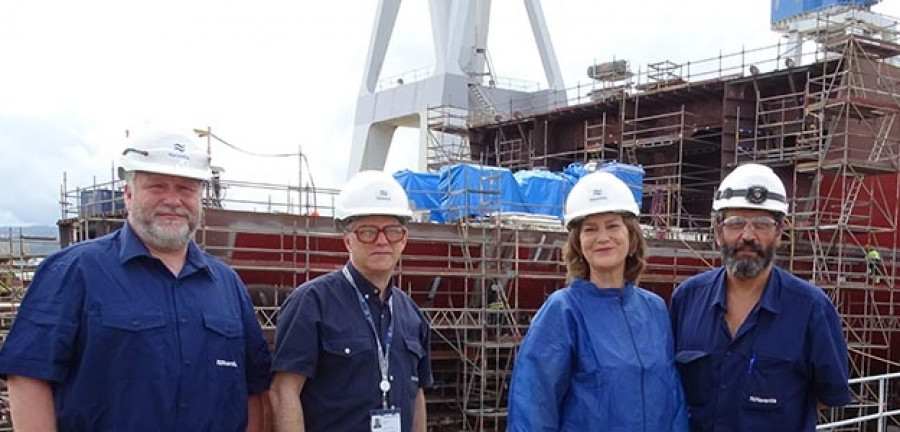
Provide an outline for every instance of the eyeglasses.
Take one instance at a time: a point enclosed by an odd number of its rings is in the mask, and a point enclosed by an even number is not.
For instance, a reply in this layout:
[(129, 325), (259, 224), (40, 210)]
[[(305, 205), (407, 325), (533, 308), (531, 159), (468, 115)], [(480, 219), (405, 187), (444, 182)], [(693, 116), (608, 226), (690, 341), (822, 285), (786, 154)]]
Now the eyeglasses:
[(776, 220), (767, 216), (757, 216), (749, 219), (742, 216), (731, 216), (723, 220), (720, 225), (726, 230), (736, 232), (742, 232), (749, 226), (753, 232), (770, 232), (779, 224)]
[(357, 240), (363, 243), (374, 243), (382, 232), (389, 243), (396, 243), (402, 241), (405, 237), (407, 232), (406, 228), (401, 225), (390, 225), (382, 227), (364, 225), (356, 228), (351, 231), (356, 235)]

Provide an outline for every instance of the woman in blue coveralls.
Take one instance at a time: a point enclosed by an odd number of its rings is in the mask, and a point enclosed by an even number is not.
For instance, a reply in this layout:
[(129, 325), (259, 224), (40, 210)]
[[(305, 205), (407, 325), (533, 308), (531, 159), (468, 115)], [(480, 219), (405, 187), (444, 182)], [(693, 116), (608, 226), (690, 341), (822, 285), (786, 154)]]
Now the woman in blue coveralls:
[(510, 431), (688, 431), (687, 418), (682, 391), (674, 365), (672, 333), (664, 301), (659, 296), (634, 285), (645, 267), (646, 246), (637, 219), (639, 212), (634, 196), (626, 184), (610, 173), (597, 171), (584, 177), (574, 186), (567, 199), (564, 220), (569, 233), (564, 249), (568, 286), (551, 294), (534, 318), (516, 359), (510, 389), (508, 427)]

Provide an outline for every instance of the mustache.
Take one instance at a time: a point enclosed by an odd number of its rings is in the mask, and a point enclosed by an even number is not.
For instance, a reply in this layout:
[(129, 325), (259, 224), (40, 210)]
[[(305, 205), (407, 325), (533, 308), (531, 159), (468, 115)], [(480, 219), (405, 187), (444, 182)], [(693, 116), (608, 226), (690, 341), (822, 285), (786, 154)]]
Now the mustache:
[(756, 242), (752, 240), (748, 241), (742, 240), (729, 249), (734, 253), (742, 251), (750, 251), (754, 252), (759, 255), (763, 255), (764, 252), (761, 246)]
[(176, 207), (169, 206), (165, 205), (161, 205), (156, 208), (152, 212), (151, 216), (157, 216), (163, 213), (173, 213), (180, 217), (190, 218), (190, 212), (185, 208), (180, 206)]

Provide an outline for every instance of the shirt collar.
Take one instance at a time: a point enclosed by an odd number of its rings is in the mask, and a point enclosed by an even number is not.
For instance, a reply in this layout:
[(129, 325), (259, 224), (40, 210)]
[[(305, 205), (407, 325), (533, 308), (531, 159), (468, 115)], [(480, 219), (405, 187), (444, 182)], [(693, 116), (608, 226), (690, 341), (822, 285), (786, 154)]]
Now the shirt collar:
[(590, 281), (578, 278), (573, 278), (571, 285), (573, 289), (596, 295), (603, 297), (620, 297), (624, 300), (628, 300), (634, 293), (634, 286), (630, 281), (625, 281), (625, 286), (621, 288), (599, 288)]
[[(119, 261), (123, 264), (133, 259), (140, 257), (152, 257), (144, 242), (139, 238), (127, 220), (119, 232), (120, 245), (119, 250)], [(187, 253), (183, 274), (188, 274), (203, 270), (212, 276), (206, 256), (194, 242), (190, 241), (188, 244)]]
[[(773, 313), (779, 313), (781, 308), (780, 305), (780, 299), (782, 275), (783, 270), (773, 264), (768, 280), (758, 303), (758, 308), (767, 310)], [(711, 307), (717, 307), (722, 310), (726, 310), (726, 294), (725, 290), (726, 278), (726, 271), (724, 267), (720, 267), (716, 272), (713, 278), (714, 293), (712, 297)]]
[[(377, 296), (378, 298), (380, 289), (376, 287), (355, 268), (352, 263), (348, 261), (347, 267), (355, 283), (357, 289), (364, 295)], [(390, 297), (393, 285), (393, 281), (391, 280), (388, 286), (388, 291), (385, 298), (385, 302)]]

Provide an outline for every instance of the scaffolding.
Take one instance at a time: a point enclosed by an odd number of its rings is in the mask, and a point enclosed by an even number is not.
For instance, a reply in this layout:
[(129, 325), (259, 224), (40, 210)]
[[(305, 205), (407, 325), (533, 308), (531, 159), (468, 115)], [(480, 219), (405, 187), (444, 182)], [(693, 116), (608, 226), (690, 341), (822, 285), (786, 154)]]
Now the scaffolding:
[(27, 288), (40, 264), (49, 254), (58, 249), (58, 240), (56, 236), (50, 236), (45, 233), (37, 234), (25, 227), (7, 227), (4, 232), (0, 232), (0, 344), (4, 340)]
[(802, 196), (801, 188), (809, 184), (809, 191), (804, 198), (797, 198), (796, 207), (803, 210), (795, 215), (794, 228), (800, 243), (808, 243), (811, 249), (809, 256), (798, 256), (794, 260), (809, 259), (810, 279), (827, 290), (843, 315), (849, 345), (858, 355), (852, 357), (854, 369), (861, 375), (870, 375), (888, 364), (872, 364), (877, 359), (888, 359), (891, 335), (898, 327), (882, 319), (893, 314), (896, 256), (886, 254), (886, 264), (880, 268), (885, 285), (866, 272), (865, 254), (868, 246), (893, 251), (897, 249), (896, 233), (898, 216), (898, 172), (897, 157), (900, 153), (900, 134), (894, 126), (900, 105), (897, 93), (900, 75), (883, 60), (900, 54), (900, 45), (879, 40), (876, 47), (868, 37), (857, 35), (849, 29), (841, 36), (831, 34), (822, 44), (822, 49), (837, 56), (816, 73), (810, 75), (806, 88), (804, 114), (800, 119), (806, 130), (797, 139), (815, 159), (798, 161), (795, 172), (795, 197)]
[[(896, 311), (897, 222), (900, 217), (900, 164), (900, 130), (895, 126), (900, 107), (900, 71), (889, 62), (900, 54), (900, 45), (883, 37), (897, 32), (853, 20), (839, 24), (826, 21), (829, 15), (820, 15), (822, 32), (812, 35), (818, 46), (817, 63), (782, 75), (764, 85), (756, 76), (751, 80), (755, 103), (752, 132), (738, 137), (731, 167), (746, 161), (756, 161), (773, 167), (789, 186), (791, 211), (786, 239), (790, 249), (788, 264), (792, 272), (825, 290), (839, 311), (851, 354), (852, 376), (868, 376), (897, 370), (897, 352), (892, 347), (892, 334), (900, 328)], [(867, 415), (879, 409), (877, 391), (864, 385), (857, 392), (857, 402), (843, 410), (831, 410), (828, 419)], [(866, 254), (870, 247), (880, 251), (883, 259), (874, 273), (868, 270)]]
[[(435, 385), (426, 392), (430, 430), (505, 431), (507, 394), (513, 359), (527, 323), (548, 294), (562, 286), (565, 272), (560, 257), (565, 235), (560, 224), (544, 218), (503, 213), (497, 170), (479, 171), (478, 188), (464, 188), (448, 192), (467, 196), (462, 205), (447, 212), (461, 216), (456, 222), (438, 225), (430, 222), (410, 223), (407, 247), (397, 265), (395, 283), (418, 304), (432, 326), (432, 360)], [(339, 269), (349, 258), (342, 235), (332, 217), (337, 190), (319, 189), (314, 201), (320, 204), (312, 209), (297, 204), (301, 190), (296, 187), (219, 179), (219, 193), (205, 191), (203, 220), (194, 238), (201, 248), (230, 265), (244, 280), (267, 339), (272, 343), (280, 305), (295, 287), (314, 278)], [(64, 190), (60, 198), (63, 208), (60, 229), (62, 246), (105, 235), (119, 228), (125, 221), (122, 181), (114, 179), (82, 188)], [(113, 197), (92, 208), (81, 205), (83, 197)]]
[(426, 161), (426, 169), (431, 172), (437, 172), (441, 167), (463, 162), (471, 162), (471, 156), (466, 133), (467, 129), (468, 109), (450, 106), (431, 107), (426, 110), (428, 130), (426, 149), (427, 154)]
[[(37, 234), (25, 227), (8, 227), (0, 233), (0, 345), (5, 340), (28, 286), (32, 280), (39, 265), (48, 255), (58, 249), (58, 240), (55, 235), (51, 236), (44, 233)], [(9, 411), (8, 396), (5, 381), (0, 388), (0, 431), (12, 431), (12, 426)]]
[[(695, 268), (717, 265), (710, 229), (710, 205), (719, 180), (737, 165), (752, 161), (771, 166), (787, 185), (791, 212), (777, 262), (825, 290), (839, 310), (851, 354), (852, 375), (861, 377), (898, 370), (900, 354), (892, 335), (900, 329), (897, 306), (898, 224), (900, 209), (900, 81), (898, 32), (892, 20), (843, 19), (838, 23), (829, 21), (833, 16), (823, 12), (811, 37), (818, 49), (802, 59), (789, 58), (779, 45), (770, 51), (752, 50), (695, 62), (659, 62), (613, 90), (605, 83), (599, 88), (569, 90), (577, 97), (565, 107), (548, 107), (532, 117), (477, 127), (471, 134), (473, 151), (499, 160), (500, 153), (488, 146), (510, 136), (524, 138), (537, 164), (559, 169), (572, 162), (618, 160), (643, 166), (645, 173), (642, 223), (651, 246), (651, 255), (664, 253), (662, 268), (650, 268), (646, 285), (659, 293), (682, 278), (678, 273), (667, 274), (664, 268), (681, 257)], [(871, 414), (875, 409), (875, 391), (862, 385), (857, 395), (858, 403), (842, 411), (829, 412), (829, 420)], [(880, 252), (881, 260), (873, 265), (865, 256), (870, 247)]]
[(625, 162), (643, 167), (645, 173), (643, 191), (647, 204), (643, 209), (650, 219), (646, 222), (657, 228), (697, 229), (708, 225), (707, 218), (697, 218), (698, 211), (691, 212), (688, 208), (706, 205), (705, 198), (710, 188), (715, 187), (715, 176), (718, 172), (718, 129), (702, 124), (696, 115), (686, 110), (685, 105), (661, 108), (657, 102), (641, 110), (642, 96), (623, 101), (622, 120), (623, 127), (621, 147), (625, 155)]
[[(896, 371), (900, 357), (893, 334), (900, 328), (896, 295), (900, 206), (900, 131), (896, 125), (900, 106), (900, 70), (891, 63), (900, 53), (900, 46), (882, 36), (891, 32), (850, 22), (843, 29), (824, 25), (813, 62), (784, 63), (780, 47), (766, 52), (751, 50), (694, 62), (660, 62), (627, 77), (628, 82), (602, 83), (568, 92), (579, 96), (563, 107), (516, 101), (510, 106), (532, 106), (537, 114), (527, 117), (492, 106), (487, 114), (444, 106), (428, 109), (427, 168), (431, 171), (459, 162), (475, 162), (514, 170), (541, 167), (559, 172), (571, 163), (615, 160), (642, 165), (645, 172), (641, 225), (649, 246), (649, 263), (640, 285), (667, 297), (683, 279), (719, 264), (710, 224), (710, 206), (720, 179), (735, 166), (753, 160), (773, 167), (787, 184), (791, 211), (778, 263), (826, 290), (843, 318), (855, 376)], [(448, 223), (415, 222), (409, 225), (409, 241), (397, 267), (396, 283), (418, 303), (433, 327), (431, 353), (436, 386), (426, 391), (430, 430), (496, 431), (505, 429), (507, 393), (514, 357), (532, 316), (551, 292), (563, 286), (565, 273), (560, 254), (567, 235), (558, 224), (498, 210), (496, 173), (485, 171), (475, 187), (446, 192), (467, 195), (465, 208), (449, 209), (460, 216)], [(221, 180), (215, 193), (207, 197), (204, 221), (196, 240), (206, 250), (232, 266), (246, 282), (267, 336), (273, 333), (280, 304), (295, 286), (339, 268), (349, 259), (331, 215), (336, 191), (318, 190), (312, 202), (302, 188)], [(98, 237), (120, 226), (124, 218), (118, 181), (63, 193), (62, 244)], [(854, 388), (858, 403), (843, 411), (830, 411), (829, 420), (874, 412), (876, 391), (864, 384)], [(879, 249), (882, 259), (876, 274), (867, 274), (866, 245)], [(80, 204), (85, 196), (112, 197), (112, 202), (99, 201), (93, 212)]]

